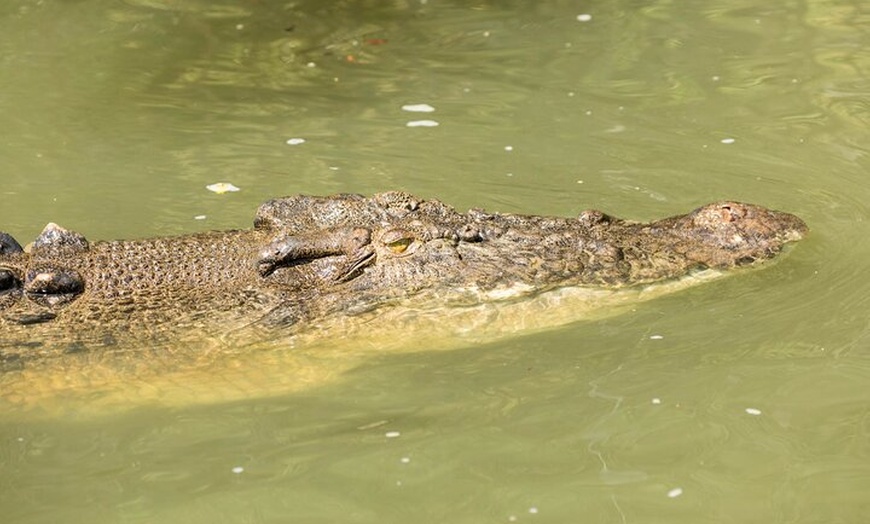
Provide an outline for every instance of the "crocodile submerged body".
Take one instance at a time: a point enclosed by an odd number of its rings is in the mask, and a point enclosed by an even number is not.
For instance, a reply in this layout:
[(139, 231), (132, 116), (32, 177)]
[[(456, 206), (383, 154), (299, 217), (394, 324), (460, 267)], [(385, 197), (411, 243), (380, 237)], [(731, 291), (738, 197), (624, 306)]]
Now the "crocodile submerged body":
[(258, 208), (253, 229), (136, 240), (88, 242), (83, 236), (50, 223), (26, 251), (8, 233), (0, 236), (0, 369), (19, 370), (53, 356), (98, 352), (99, 348), (156, 348), (201, 339), (234, 342), (297, 332), (332, 318), (350, 319), (398, 305), (435, 303), (448, 308), (487, 302), (510, 301), (564, 287), (612, 289), (640, 286), (681, 277), (704, 267), (720, 270), (753, 265), (775, 257), (786, 243), (801, 239), (808, 227), (796, 216), (738, 202), (717, 202), (686, 214), (648, 223), (633, 223), (590, 210), (572, 218), (489, 213), (477, 209), (462, 213), (436, 200), (425, 200), (397, 191), (368, 196), (344, 195), (325, 197), (298, 196), (271, 200)]

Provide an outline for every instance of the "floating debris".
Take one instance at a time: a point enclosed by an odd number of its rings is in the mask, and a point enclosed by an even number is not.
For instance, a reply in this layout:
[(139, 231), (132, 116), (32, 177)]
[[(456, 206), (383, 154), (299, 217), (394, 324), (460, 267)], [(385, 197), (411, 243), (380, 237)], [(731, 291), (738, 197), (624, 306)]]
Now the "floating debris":
[(400, 432), (398, 431), (389, 431), (385, 433), (385, 437), (388, 438), (396, 438), (400, 436)]
[(723, 144), (731, 144), (735, 143), (736, 140), (733, 138), (725, 138), (720, 141)]
[(385, 425), (389, 423), (389, 421), (387, 420), (380, 420), (374, 422), (357, 427), (358, 430), (366, 430), (371, 429)]
[(587, 22), (591, 20), (592, 18), (591, 14), (583, 13), (585, 14), (580, 14), (576, 17), (578, 21), (583, 22)]
[(418, 120), (416, 121), (411, 121), (407, 122), (406, 127), (435, 127), (439, 125), (438, 121), (430, 120)]
[(402, 106), (401, 109), (405, 111), (412, 112), (421, 112), (425, 113), (434, 112), (435, 108), (428, 104), (408, 104)]
[(207, 218), (206, 215), (197, 215), (193, 217), (195, 218), (193, 219), (198, 220), (204, 220)]
[(660, 398), (656, 397), (651, 400), (652, 405), (653, 404), (656, 405), (660, 405), (662, 401), (661, 400)]
[(745, 412), (750, 415), (757, 416), (761, 415), (762, 413), (763, 412), (759, 409), (750, 407), (745, 409)]
[(237, 467), (233, 467), (231, 471), (236, 474), (240, 474), (240, 473), (244, 472), (244, 468), (240, 466), (235, 466)]
[(510, 152), (513, 151), (513, 146), (509, 145), (508, 145), (504, 147), (504, 149), (506, 152)]
[(237, 187), (230, 183), (222, 182), (218, 183), (214, 183), (206, 186), (208, 190), (216, 193), (221, 194), (229, 192), (236, 192), (241, 190)]
[(652, 335), (648, 338), (651, 340), (661, 340), (664, 338), (663, 335), (659, 335), (655, 334), (657, 335)]
[(303, 138), (291, 138), (286, 141), (286, 144), (291, 145), (299, 145), (304, 143), (307, 141)]
[(682, 487), (681, 489), (679, 486), (668, 491), (667, 496), (670, 498), (675, 498), (681, 496), (683, 493)]

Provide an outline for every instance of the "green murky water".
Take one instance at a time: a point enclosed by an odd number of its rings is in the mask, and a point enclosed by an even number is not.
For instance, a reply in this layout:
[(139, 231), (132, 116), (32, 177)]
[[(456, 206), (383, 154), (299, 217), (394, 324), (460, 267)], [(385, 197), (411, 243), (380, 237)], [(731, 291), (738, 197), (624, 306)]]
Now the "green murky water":
[[(590, 207), (645, 221), (727, 196), (797, 212), (814, 232), (779, 265), (642, 304), (621, 315), (449, 351), (416, 332), (404, 351), (370, 351), (333, 373), (321, 372), (282, 392), (239, 400), (201, 399), (170, 405), (144, 404), (106, 412), (8, 413), (0, 417), (0, 521), (18, 523), (83, 522), (555, 522), (652, 523), (743, 522), (862, 522), (870, 509), (870, 282), (867, 278), (870, 116), (870, 17), (857, 3), (842, 1), (596, 2), (320, 1), (8, 0), (0, 7), (0, 227), (26, 242), (50, 219), (97, 239), (246, 226), (259, 202), (274, 195), (402, 189), (470, 208), (569, 215)], [(242, 190), (216, 195), (204, 186), (224, 180)], [(405, 112), (405, 104), (430, 104), (433, 113)], [(408, 127), (418, 120), (434, 120), (438, 127)]]

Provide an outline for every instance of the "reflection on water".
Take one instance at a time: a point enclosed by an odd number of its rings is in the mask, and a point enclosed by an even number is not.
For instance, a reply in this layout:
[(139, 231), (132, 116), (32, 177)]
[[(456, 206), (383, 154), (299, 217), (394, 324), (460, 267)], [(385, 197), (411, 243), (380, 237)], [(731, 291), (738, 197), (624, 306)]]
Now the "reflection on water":
[[(398, 521), (791, 522), (857, 522), (866, 514), (868, 481), (868, 392), (867, 185), (867, 17), (857, 4), (842, 1), (708, 2), (701, 7), (665, 2), (602, 2), (389, 1), (295, 2), (134, 0), (81, 2), (9, 0), (0, 7), (2, 227), (24, 242), (53, 220), (95, 239), (247, 226), (258, 203), (281, 194), (403, 189), (465, 207), (568, 215), (590, 206), (643, 221), (721, 198), (747, 200), (798, 213), (813, 232), (786, 260), (772, 268), (638, 305), (623, 315), (440, 353), (431, 340), (412, 340), (415, 352), (374, 352), (344, 363), (329, 380), (313, 380), (294, 393), (212, 404), (146, 408), (100, 417), (71, 412), (45, 417), (0, 419), (0, 512), (8, 522), (167, 522)], [(431, 104), (437, 127), (408, 127), (407, 104)], [(217, 195), (204, 187), (229, 181), (242, 191)]]

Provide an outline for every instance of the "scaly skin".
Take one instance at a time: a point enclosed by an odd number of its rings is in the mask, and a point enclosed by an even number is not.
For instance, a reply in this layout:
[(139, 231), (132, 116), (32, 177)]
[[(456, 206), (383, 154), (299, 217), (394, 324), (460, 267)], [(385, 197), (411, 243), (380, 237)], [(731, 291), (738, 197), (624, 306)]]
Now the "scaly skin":
[(752, 205), (733, 202), (712, 203), (687, 214), (648, 223), (632, 223), (594, 211), (585, 211), (575, 218), (494, 214), (474, 210), (462, 214), (436, 200), (421, 200), (405, 193), (389, 192), (367, 198), (354, 195), (288, 197), (267, 202), (259, 208), (253, 229), (150, 239), (88, 243), (84, 237), (50, 224), (26, 253), (9, 235), (0, 234), (0, 369), (18, 369), (32, 359), (103, 347), (156, 347), (219, 337), (264, 337), (295, 332), (326, 318), (349, 315), (410, 300), (457, 305), (539, 292), (565, 286), (620, 288), (674, 279), (701, 268), (727, 269), (755, 264), (775, 257), (786, 243), (803, 238), (808, 228), (798, 217)]

